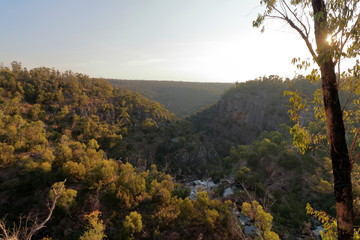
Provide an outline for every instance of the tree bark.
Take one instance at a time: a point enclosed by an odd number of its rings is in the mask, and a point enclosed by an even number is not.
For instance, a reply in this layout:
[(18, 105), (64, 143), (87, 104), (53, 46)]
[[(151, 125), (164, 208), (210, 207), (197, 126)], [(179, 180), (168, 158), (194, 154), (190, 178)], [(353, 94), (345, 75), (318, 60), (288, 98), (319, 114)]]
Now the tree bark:
[(352, 165), (349, 157), (348, 150), (345, 138), (345, 132), (340, 104), (338, 96), (338, 93), (336, 81), (336, 75), (331, 63), (325, 63), (320, 65), (324, 105), (330, 145), (330, 151), (332, 162), (334, 181), (334, 191), (336, 203), (336, 207), (338, 227), (338, 239), (341, 240), (353, 239), (353, 209), (352, 190), (351, 175)]
[(318, 57), (316, 61), (320, 68), (322, 85), (323, 96), (330, 147), (330, 151), (332, 162), (334, 181), (334, 190), (336, 205), (338, 236), (339, 240), (353, 240), (353, 209), (352, 186), (351, 178), (352, 164), (349, 157), (348, 150), (345, 138), (345, 131), (340, 103), (338, 93), (337, 79), (335, 71), (335, 65), (332, 59), (332, 55), (329, 48), (329, 45), (326, 41), (327, 34), (326, 23), (327, 16), (325, 4), (323, 0), (312, 0), (315, 28), (315, 37), (317, 45), (317, 49)]

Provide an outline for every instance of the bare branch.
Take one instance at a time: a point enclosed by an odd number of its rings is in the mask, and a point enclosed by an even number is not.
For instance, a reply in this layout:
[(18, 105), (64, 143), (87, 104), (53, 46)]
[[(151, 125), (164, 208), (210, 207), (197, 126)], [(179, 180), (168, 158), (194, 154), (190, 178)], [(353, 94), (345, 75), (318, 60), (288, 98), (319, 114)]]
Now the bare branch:
[(21, 224), (18, 226), (14, 225), (12, 230), (8, 230), (6, 227), (6, 223), (5, 219), (1, 219), (0, 222), (0, 231), (2, 232), (0, 235), (0, 239), (7, 240), (17, 240), (21, 239), (20, 236), (20, 228)]
[[(317, 60), (317, 55), (314, 50), (309, 38), (308, 32), (306, 27), (301, 21), (301, 20), (296, 17), (297, 21), (299, 21), (300, 22), (302, 27), (305, 28), (303, 32), (299, 26), (297, 26), (294, 22), (288, 15), (286, 10), (285, 8), (283, 12), (278, 9), (279, 8), (273, 7), (274, 11), (279, 14), (279, 16), (273, 15), (266, 15), (266, 17), (280, 19), (288, 23), (293, 29), (297, 31), (305, 42), (305, 43), (313, 58), (315, 62), (319, 62)], [(286, 5), (281, 4), (280, 6), (283, 8), (286, 7), (287, 9)], [(293, 15), (297, 16), (296, 15), (293, 11), (292, 15)]]
[(286, 20), (290, 26), (298, 32), (301, 36), (305, 42), (307, 47), (311, 54), (315, 62), (318, 62), (317, 57), (317, 55), (314, 50), (311, 44), (309, 39), (299, 27), (295, 25), (293, 21), (291, 19), (287, 18)]
[(281, 2), (283, 3), (288, 10), (297, 21), (303, 28), (304, 32), (304, 34), (308, 40), (309, 37), (309, 31), (305, 25), (299, 18), (297, 15), (290, 7), (286, 2), (286, 1)]
[[(49, 212), (47, 216), (40, 224), (36, 224), (31, 228), (30, 232), (26, 238), (27, 240), (31, 240), (32, 237), (36, 232), (45, 227), (45, 225), (50, 219), (56, 206), (57, 201), (58, 199), (61, 195), (61, 193), (64, 187), (64, 185), (63, 184), (59, 192), (57, 192), (55, 188), (51, 188), (54, 193), (54, 198), (52, 201), (51, 206), (48, 206)], [(64, 182), (65, 184), (65, 181)]]
[[(347, 35), (344, 40), (340, 46), (340, 51), (342, 52), (351, 35), (352, 34), (347, 34)], [(358, 15), (357, 19), (354, 24), (351, 28), (351, 30), (347, 32), (349, 32), (349, 33), (356, 29), (360, 24), (360, 15)]]
[(6, 237), (3, 239), (8, 239), (9, 237), (9, 235), (5, 225), (5, 222), (6, 221), (2, 220), (0, 222), (0, 230), (2, 231), (2, 235), (1, 233), (0, 237)]

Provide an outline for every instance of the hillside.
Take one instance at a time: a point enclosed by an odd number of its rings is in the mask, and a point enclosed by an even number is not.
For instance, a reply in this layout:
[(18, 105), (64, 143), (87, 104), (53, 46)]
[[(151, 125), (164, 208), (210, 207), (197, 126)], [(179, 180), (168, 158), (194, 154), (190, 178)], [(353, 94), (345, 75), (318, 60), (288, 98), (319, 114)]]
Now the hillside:
[(229, 83), (211, 83), (189, 82), (165, 81), (130, 80), (126, 80), (108, 79), (107, 81), (115, 87), (122, 87), (141, 94), (147, 98), (158, 102), (162, 104), (170, 111), (175, 114), (177, 118), (183, 118), (201, 110), (203, 108), (208, 105), (214, 104), (219, 100), (222, 93), (233, 86), (235, 84)]
[(138, 94), (124, 89), (115, 89), (103, 80), (90, 78), (86, 75), (41, 67), (28, 70), (15, 61), (10, 68), (0, 67), (0, 238), (9, 239), (104, 239), (196, 239), (202, 236), (207, 239), (239, 239), (240, 228), (231, 212), (232, 203), (211, 199), (207, 192), (200, 192), (196, 199), (190, 200), (188, 188), (179, 184), (169, 175), (159, 171), (153, 163), (159, 144), (167, 145), (165, 139), (194, 133), (180, 128), (181, 122), (171, 122), (173, 115), (160, 104), (149, 100)]
[(291, 123), (288, 114), (288, 106), (289, 104), (288, 97), (284, 97), (284, 91), (297, 89), (307, 96), (311, 96), (317, 87), (317, 84), (313, 84), (301, 77), (291, 80), (285, 80), (277, 76), (270, 76), (254, 80), (236, 84), (236, 85), (224, 92), (220, 100), (215, 104), (188, 118), (194, 125), (196, 129), (206, 135), (208, 139), (212, 139), (214, 145), (218, 147), (218, 151), (224, 154), (235, 144), (250, 144), (259, 138), (262, 132), (267, 131), (277, 131), (281, 129), (281, 124), (290, 125)]
[[(63, 72), (43, 67), (28, 70), (15, 61), (10, 68), (0, 67), (0, 227), (0, 236), (13, 239), (124, 239), (195, 239), (202, 238), (218, 240), (223, 239), (240, 239), (243, 235), (238, 220), (232, 213), (234, 203), (220, 199), (213, 199), (206, 191), (200, 191), (194, 199), (188, 199), (190, 189), (176, 182), (173, 177), (159, 170), (153, 163), (158, 163), (160, 168), (170, 172), (179, 172), (182, 168), (187, 170), (187, 174), (197, 174), (201, 177), (208, 163), (208, 156), (215, 158), (208, 149), (212, 148), (194, 130), (188, 121), (172, 121), (173, 115), (160, 104), (128, 90), (113, 87), (104, 80), (91, 78), (85, 75), (69, 71)], [(175, 162), (174, 154), (185, 161)], [(19, 227), (13, 232), (13, 226)]]
[[(246, 230), (256, 225), (265, 229), (272, 239), (308, 239), (315, 239), (312, 228), (319, 225), (305, 214), (306, 202), (333, 215), (332, 181), (328, 153), (319, 148), (300, 154), (293, 145), (287, 113), (289, 100), (282, 94), (285, 89), (297, 89), (305, 95), (311, 95), (317, 86), (300, 77), (292, 80), (272, 76), (237, 84), (225, 92), (216, 104), (186, 119), (174, 119), (172, 114), (160, 104), (124, 88), (115, 88), (104, 80), (91, 78), (86, 75), (41, 67), (29, 70), (14, 62), (11, 68), (0, 67), (0, 204), (0, 234), (14, 226), (19, 226), (17, 239), (26, 239), (28, 233), (50, 214), (46, 227), (38, 230), (32, 239), (100, 239), (183, 239), (258, 239), (258, 233)], [(259, 223), (251, 209), (255, 209), (263, 218)], [(312, 129), (318, 133), (324, 127), (320, 124)], [(360, 174), (360, 168), (354, 164), (354, 174)], [(303, 116), (305, 122), (313, 118), (312, 114)], [(355, 185), (356, 195), (360, 190), (360, 184)], [(200, 185), (204, 182), (209, 183), (211, 187)], [(247, 223), (241, 223), (246, 214)], [(24, 220), (29, 228), (24, 228)], [(54, 208), (46, 207), (53, 203)]]

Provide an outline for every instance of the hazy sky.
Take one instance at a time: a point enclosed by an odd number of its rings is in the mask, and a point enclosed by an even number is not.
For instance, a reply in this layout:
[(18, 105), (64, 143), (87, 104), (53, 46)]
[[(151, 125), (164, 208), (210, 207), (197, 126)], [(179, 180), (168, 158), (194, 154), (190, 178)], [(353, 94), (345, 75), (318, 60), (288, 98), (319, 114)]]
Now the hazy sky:
[(60, 70), (70, 70), (87, 74), (92, 77), (131, 79), (228, 82), (243, 81), (266, 75), (274, 74), (292, 78), (297, 70), (290, 62), (293, 57), (308, 56), (305, 46), (298, 36), (283, 25), (275, 23), (269, 25), (267, 31), (261, 34), (259, 29), (253, 29), (251, 23), (262, 10), (258, 0), (83, 0), (0, 0), (0, 13), (0, 63), (9, 66), (12, 61), (20, 61), (24, 67), (31, 68), (40, 66), (53, 67)]

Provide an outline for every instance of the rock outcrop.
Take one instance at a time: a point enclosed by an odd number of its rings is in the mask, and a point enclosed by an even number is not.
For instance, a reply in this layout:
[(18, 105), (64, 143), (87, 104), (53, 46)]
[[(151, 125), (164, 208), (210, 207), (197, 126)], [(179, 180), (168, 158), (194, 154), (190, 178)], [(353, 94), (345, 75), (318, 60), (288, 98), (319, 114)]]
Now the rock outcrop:
[(216, 104), (195, 115), (190, 119), (198, 130), (202, 131), (203, 134), (214, 143), (220, 153), (227, 153), (230, 147), (239, 144), (250, 144), (260, 136), (263, 131), (269, 131), (280, 130), (280, 124), (291, 124), (288, 114), (288, 98), (283, 95), (283, 92), (288, 89), (290, 80), (284, 81), (281, 79), (269, 77), (264, 79), (239, 83), (234, 87), (224, 93), (220, 101)]

